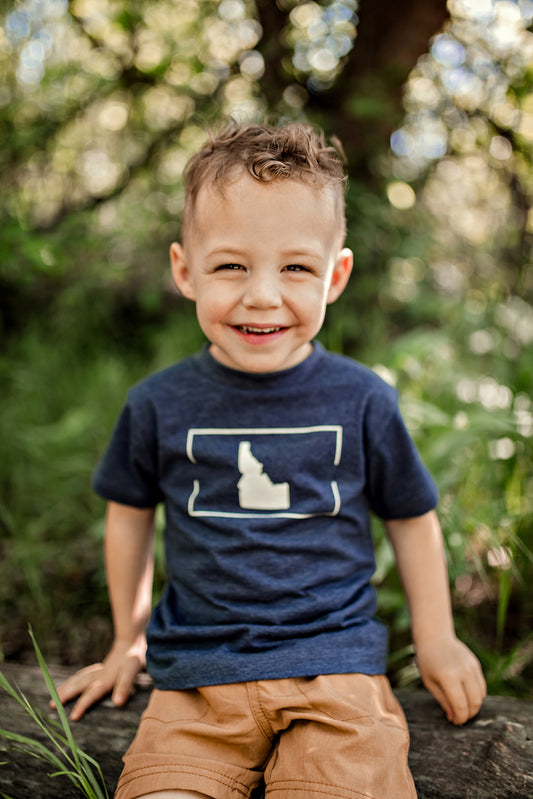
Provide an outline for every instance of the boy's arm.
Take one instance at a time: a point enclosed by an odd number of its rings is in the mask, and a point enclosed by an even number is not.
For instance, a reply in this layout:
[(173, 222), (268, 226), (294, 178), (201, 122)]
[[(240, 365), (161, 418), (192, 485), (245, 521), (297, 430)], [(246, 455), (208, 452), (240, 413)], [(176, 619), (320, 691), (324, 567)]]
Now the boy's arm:
[(411, 618), (412, 634), (417, 663), (424, 684), (442, 706), (449, 720), (456, 724), (463, 724), (478, 712), (486, 694), (486, 686), (479, 662), (470, 650), (455, 637), (448, 578), (441, 530), (436, 512), (432, 511), (419, 517), (385, 522), (385, 527), (395, 553), (398, 571), (406, 594)]
[(114, 642), (104, 661), (81, 670), (65, 681), (57, 691), (63, 703), (80, 696), (71, 713), (71, 719), (75, 721), (80, 719), (89, 707), (112, 691), (113, 702), (117, 705), (123, 705), (130, 695), (136, 676), (145, 663), (146, 642), (145, 631), (151, 612), (153, 570), (153, 559), (154, 509), (141, 509), (109, 502), (106, 516), (105, 543), (106, 572), (114, 626)]

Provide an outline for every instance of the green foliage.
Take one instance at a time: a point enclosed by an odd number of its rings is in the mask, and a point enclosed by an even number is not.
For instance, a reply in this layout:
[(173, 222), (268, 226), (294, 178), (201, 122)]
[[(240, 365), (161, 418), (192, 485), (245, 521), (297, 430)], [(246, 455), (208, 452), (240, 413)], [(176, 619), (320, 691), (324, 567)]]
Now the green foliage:
[[(498, 392), (494, 379), (481, 374), (474, 381), (458, 345), (451, 331), (419, 331), (396, 339), (378, 369), (399, 387), (404, 416), (426, 464), (436, 479), (440, 492), (439, 512), (445, 537), (458, 633), (474, 650), (484, 665), (491, 692), (529, 694), (533, 657), (529, 624), (533, 608), (529, 588), (533, 567), (533, 497), (530, 465), (533, 457), (533, 446), (529, 416), (527, 429), (521, 426), (520, 408), (523, 395), (510, 389)], [(380, 610), (393, 629), (393, 650), (400, 649), (408, 621), (399, 584), (393, 569), (392, 554), (381, 530), (376, 527), (375, 535), (378, 566), (376, 581), (380, 589)], [(476, 397), (468, 394), (469, 403), (461, 397), (461, 380), (494, 390)], [(396, 651), (392, 663), (398, 679), (412, 678), (414, 673)], [(488, 372), (493, 375), (497, 370), (495, 366)]]
[(98, 763), (77, 745), (47, 666), (33, 633), (30, 628), (30, 634), (38, 661), (40, 667), (51, 697), (56, 706), (59, 717), (59, 723), (46, 719), (41, 712), (33, 707), (25, 695), (18, 689), (11, 685), (0, 672), (0, 686), (33, 721), (47, 743), (43, 743), (40, 738), (31, 738), (6, 729), (0, 729), (0, 739), (6, 741), (9, 749), (26, 754), (48, 764), (54, 771), (48, 775), (52, 778), (66, 777), (74, 784), (79, 794), (87, 799), (110, 799)]
[[(48, 658), (70, 662), (82, 662), (90, 651), (103, 657), (110, 638), (109, 613), (101, 556), (104, 505), (90, 490), (91, 474), (105, 446), (129, 385), (198, 347), (202, 337), (190, 323), (192, 308), (176, 299), (175, 317), (162, 325), (144, 324), (127, 336), (127, 340), (107, 338), (105, 328), (86, 338), (82, 332), (84, 326), (91, 327), (92, 305), (87, 308), (72, 335), (63, 330), (61, 320), (50, 320), (50, 325), (30, 323), (24, 336), (14, 341), (0, 371), (0, 379), (5, 400), (0, 422), (0, 434), (11, 457), (0, 464), (0, 522), (2, 526), (0, 574), (0, 602), (3, 608), (1, 638), (6, 656), (15, 654), (23, 644), (25, 627), (30, 620), (46, 648)], [(129, 347), (130, 339), (139, 342), (132, 351)], [(61, 327), (61, 336), (56, 337), (56, 323)], [(127, 319), (126, 332), (130, 329), (131, 319)]]

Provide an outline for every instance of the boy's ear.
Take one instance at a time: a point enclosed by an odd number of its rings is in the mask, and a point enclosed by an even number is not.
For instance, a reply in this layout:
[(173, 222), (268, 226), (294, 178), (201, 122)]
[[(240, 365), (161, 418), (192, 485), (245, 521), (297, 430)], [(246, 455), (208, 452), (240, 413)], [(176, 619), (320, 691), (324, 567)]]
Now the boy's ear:
[(171, 272), (176, 286), (182, 295), (188, 299), (195, 301), (195, 291), (190, 276), (190, 272), (186, 262), (184, 249), (180, 243), (173, 242), (170, 247)]
[(343, 248), (337, 257), (336, 263), (332, 274), (327, 299), (328, 304), (333, 303), (341, 294), (346, 286), (353, 267), (353, 254), (351, 250), (347, 248)]

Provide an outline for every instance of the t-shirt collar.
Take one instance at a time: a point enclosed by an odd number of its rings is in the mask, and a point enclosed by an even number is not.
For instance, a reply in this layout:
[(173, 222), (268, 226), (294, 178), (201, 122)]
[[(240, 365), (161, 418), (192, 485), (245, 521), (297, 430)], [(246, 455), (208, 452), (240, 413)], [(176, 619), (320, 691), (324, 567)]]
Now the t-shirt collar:
[(255, 389), (259, 387), (272, 389), (291, 384), (300, 384), (311, 376), (315, 371), (325, 354), (325, 350), (319, 342), (313, 341), (313, 349), (310, 355), (302, 361), (294, 366), (284, 370), (274, 372), (254, 373), (237, 370), (224, 365), (214, 358), (210, 352), (208, 343), (193, 357), (197, 367), (204, 375), (216, 381), (239, 388)]

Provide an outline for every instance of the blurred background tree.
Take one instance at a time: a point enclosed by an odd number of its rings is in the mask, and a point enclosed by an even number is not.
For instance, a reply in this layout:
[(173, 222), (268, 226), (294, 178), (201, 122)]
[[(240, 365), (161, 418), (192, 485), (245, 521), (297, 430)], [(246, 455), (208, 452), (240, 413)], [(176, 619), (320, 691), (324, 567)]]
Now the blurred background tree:
[[(229, 116), (239, 120), (308, 119), (341, 137), (349, 160), (348, 239), (358, 263), (348, 291), (335, 306), (321, 336), (328, 347), (363, 360), (400, 389), (405, 417), (439, 487), (458, 631), (481, 657), (492, 691), (528, 694), (533, 668), (531, 576), (533, 543), (532, 410), (533, 364), (532, 152), (533, 138), (533, 1), (525, 0), (374, 0), (277, 1), (257, 0), (24, 0), (0, 3), (0, 273), (2, 349), (0, 434), (4, 452), (0, 468), (0, 643), (4, 657), (23, 659), (29, 654), (28, 620), (52, 660), (78, 664), (105, 654), (111, 633), (101, 554), (103, 503), (90, 492), (90, 477), (130, 384), (196, 349), (201, 343), (192, 307), (175, 293), (167, 271), (168, 244), (179, 235), (183, 166), (210, 128)], [(376, 523), (380, 612), (392, 629), (390, 674), (397, 685), (416, 680), (404, 606), (387, 541)], [(158, 586), (164, 569), (160, 550)]]

